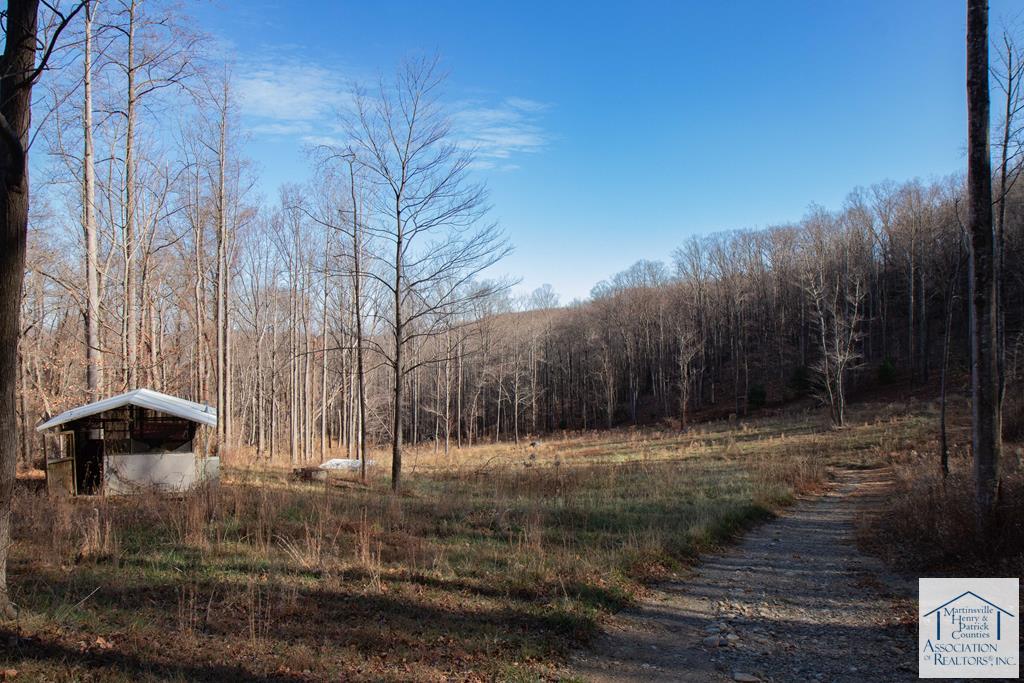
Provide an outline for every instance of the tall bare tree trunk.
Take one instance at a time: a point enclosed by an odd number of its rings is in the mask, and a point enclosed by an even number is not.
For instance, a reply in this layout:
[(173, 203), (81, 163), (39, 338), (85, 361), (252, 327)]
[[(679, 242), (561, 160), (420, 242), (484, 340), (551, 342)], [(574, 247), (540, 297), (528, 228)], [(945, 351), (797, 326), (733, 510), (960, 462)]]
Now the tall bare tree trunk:
[(989, 141), (989, 106), (988, 7), (986, 0), (967, 0), (968, 199), (968, 228), (971, 240), (970, 269), (972, 410), (976, 516), (979, 532), (986, 535), (991, 533), (998, 492), (998, 469), (1001, 447), (1001, 408), (998, 363), (996, 282)]
[(274, 463), (276, 452), (277, 430), (277, 418), (278, 414), (277, 405), (278, 382), (277, 361), (278, 335), (278, 296), (272, 292), (272, 321), (270, 359), (270, 407), (269, 430), (269, 460)]
[(32, 74), (35, 64), (38, 0), (10, 0), (7, 5), (6, 22), (6, 41), (0, 67), (0, 175), (0, 305), (0, 615), (12, 619), (16, 614), (7, 590), (7, 558), (10, 545), (12, 496), (14, 492), (17, 456), (17, 419), (16, 396), (20, 310), (25, 264), (29, 202), (29, 188), (27, 163), (30, 119)]
[(445, 401), (444, 405), (445, 437), (444, 452), (446, 457), (450, 454), (451, 432), (451, 367), (453, 348), (451, 337), (451, 329), (446, 330), (446, 339), (447, 355), (445, 360), (444, 371)]
[[(304, 314), (304, 347), (303, 351), (304, 357), (303, 371), (304, 381), (303, 386), (304, 408), (303, 417), (304, 431), (303, 452), (306, 462), (311, 461), (313, 456), (313, 387), (312, 358), (314, 349), (311, 331), (311, 297), (305, 297)], [(310, 267), (310, 280), (312, 280), (311, 274), (312, 268)]]
[(353, 223), (353, 261), (354, 271), (353, 278), (354, 308), (356, 335), (356, 361), (358, 413), (357, 422), (358, 433), (357, 438), (358, 456), (360, 460), (360, 478), (365, 484), (366, 478), (366, 437), (365, 414), (365, 388), (361, 285), (362, 281), (361, 260), (362, 245), (359, 208), (355, 185), (354, 158), (350, 154), (349, 161), (350, 185)]
[(228, 397), (229, 387), (227, 321), (228, 275), (228, 250), (227, 165), (228, 85), (225, 77), (221, 94), (223, 98), (218, 104), (219, 112), (218, 130), (216, 206), (217, 216), (216, 239), (217, 256), (216, 267), (216, 289), (215, 320), (216, 332), (216, 383), (218, 414), (217, 433), (219, 445), (224, 446), (228, 440), (230, 431), (229, 426), (231, 419)]
[[(290, 463), (294, 465), (298, 462), (298, 405), (298, 372), (297, 339), (297, 284), (296, 280), (298, 276), (297, 255), (290, 256), (291, 264), (289, 302), (289, 320), (293, 322), (288, 326), (289, 342), (289, 455)], [(294, 238), (296, 243), (298, 238)]]
[(233, 418), (235, 414), (233, 384), (233, 337), (231, 327), (230, 298), (230, 272), (227, 273), (225, 287), (225, 295), (228, 299), (225, 303), (225, 397), (226, 404), (224, 418), (225, 422), (225, 442), (230, 445), (234, 442), (234, 422)]
[(136, 237), (135, 233), (136, 195), (136, 179), (134, 154), (135, 130), (137, 118), (137, 95), (135, 79), (135, 38), (137, 2), (131, 2), (128, 14), (126, 67), (127, 84), (126, 98), (126, 127), (124, 165), (124, 205), (123, 228), (125, 270), (124, 279), (124, 317), (122, 330), (124, 351), (123, 380), (125, 387), (130, 390), (137, 388), (138, 314), (138, 302), (135, 266)]
[(940, 450), (941, 468), (943, 477), (947, 477), (949, 473), (949, 454), (947, 432), (947, 387), (950, 340), (954, 304), (957, 297), (957, 286), (959, 282), (962, 262), (962, 258), (958, 255), (956, 266), (946, 291), (945, 320), (942, 354), (942, 363), (940, 377)]
[(458, 369), (457, 374), (456, 407), (456, 433), (457, 447), (462, 449), (462, 420), (463, 372), (463, 355), (464, 339), (460, 331), (459, 342)]
[(257, 332), (256, 357), (256, 367), (255, 386), (253, 399), (254, 403), (254, 419), (256, 423), (256, 432), (257, 458), (263, 458), (265, 451), (265, 393), (266, 389), (265, 382), (265, 367), (263, 346), (265, 327), (265, 323), (260, 320), (257, 307), (256, 324)]
[(907, 345), (908, 363), (911, 373), (911, 384), (918, 384), (918, 372), (917, 359), (915, 353), (916, 349), (915, 338), (915, 311), (916, 261), (915, 257), (916, 233), (912, 233), (908, 260), (907, 291), (908, 295), (907, 306)]
[(320, 420), (319, 455), (321, 463), (326, 460), (327, 446), (327, 424), (329, 412), (328, 408), (327, 385), (327, 329), (328, 285), (329, 284), (327, 262), (327, 253), (330, 247), (330, 243), (328, 239), (325, 250), (323, 274), (323, 283), (322, 324), (320, 344), (321, 348), (320, 399)]
[(83, 47), (83, 87), (84, 95), (82, 119), (84, 144), (82, 169), (83, 201), (83, 225), (86, 247), (86, 276), (87, 284), (86, 329), (87, 361), (86, 378), (89, 395), (92, 400), (99, 398), (103, 385), (102, 355), (99, 337), (100, 330), (98, 257), (97, 233), (95, 213), (95, 176), (93, 134), (92, 75), (92, 6), (86, 5), (84, 13), (85, 17)]
[(205, 274), (205, 267), (203, 263), (204, 245), (204, 230), (201, 203), (199, 172), (197, 167), (194, 176), (190, 178), (194, 195), (192, 211), (190, 219), (194, 233), (194, 271), (193, 298), (195, 326), (194, 364), (195, 372), (195, 397), (197, 401), (208, 402), (208, 396), (205, 380), (206, 355), (204, 342), (205, 336), (204, 332), (206, 317), (204, 288)]
[(1006, 379), (1005, 366), (1006, 356), (1005, 321), (1006, 311), (1004, 299), (1005, 279), (1004, 275), (1006, 208), (1009, 192), (1019, 171), (1019, 166), (1011, 179), (1008, 169), (1011, 134), (1015, 129), (1016, 114), (1020, 111), (1018, 95), (1020, 87), (1019, 80), (1024, 73), (1017, 57), (1015, 45), (1008, 35), (1004, 33), (1005, 61), (1006, 72), (1004, 85), (1005, 91), (1003, 129), (999, 147), (1000, 157), (998, 203), (995, 232), (996, 236), (995, 259), (996, 296), (998, 312), (997, 329), (998, 333), (997, 345), (1000, 391), (1000, 402), (1005, 398), (1005, 383)]
[(401, 197), (397, 194), (395, 203), (396, 215), (394, 282), (394, 323), (393, 327), (395, 347), (393, 361), (393, 377), (394, 383), (392, 432), (392, 489), (398, 492), (401, 482), (402, 450), (402, 417), (403, 351), (404, 343), (403, 336), (404, 332), (401, 305), (402, 265), (404, 246), (401, 210)]
[(411, 444), (416, 445), (420, 444), (419, 429), (420, 399), (420, 386), (419, 351), (414, 345), (412, 348), (412, 368), (409, 380), (409, 390), (411, 394), (411, 404), (410, 408), (411, 426), (410, 440)]

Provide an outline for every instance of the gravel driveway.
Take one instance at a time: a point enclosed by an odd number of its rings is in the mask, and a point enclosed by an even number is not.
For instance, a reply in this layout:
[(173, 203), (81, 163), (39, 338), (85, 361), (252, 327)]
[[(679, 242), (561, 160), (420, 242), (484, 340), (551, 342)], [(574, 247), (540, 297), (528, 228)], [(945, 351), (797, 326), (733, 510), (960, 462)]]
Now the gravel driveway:
[(825, 494), (798, 502), (779, 517), (750, 531), (740, 542), (723, 553), (704, 558), (688, 578), (655, 587), (637, 608), (618, 614), (592, 648), (575, 656), (570, 665), (571, 675), (588, 681), (609, 682), (640, 681), (782, 681), (843, 682), (917, 680), (916, 647), (916, 580), (893, 576), (878, 560), (860, 553), (853, 542), (855, 517), (867, 511), (885, 495), (885, 471), (839, 471)]

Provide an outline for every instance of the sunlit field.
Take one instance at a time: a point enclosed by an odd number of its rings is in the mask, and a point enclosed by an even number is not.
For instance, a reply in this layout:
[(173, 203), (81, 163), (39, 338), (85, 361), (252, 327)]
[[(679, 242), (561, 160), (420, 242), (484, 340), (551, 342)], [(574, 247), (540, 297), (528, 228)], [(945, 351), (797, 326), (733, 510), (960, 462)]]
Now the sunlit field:
[(652, 579), (684, 574), (695, 557), (824, 483), (831, 467), (875, 467), (907, 454), (933, 436), (934, 411), (924, 406), (876, 405), (854, 409), (847, 429), (830, 430), (827, 415), (814, 411), (697, 426), (687, 432), (651, 429), (550, 436), (533, 445), (484, 445), (438, 453), (431, 447), (408, 451), (404, 492), (390, 493), (387, 468), (375, 468), (366, 487), (350, 474), (322, 483), (291, 482), (288, 469), (239, 464), (229, 467), (222, 484), (182, 499), (149, 497), (54, 499), (25, 491), (17, 499), (11, 573), (12, 595), (22, 611), (17, 628), (4, 633), (1, 665), (27, 680), (426, 680), (555, 679), (569, 649), (592, 638), (604, 617), (630, 603)]

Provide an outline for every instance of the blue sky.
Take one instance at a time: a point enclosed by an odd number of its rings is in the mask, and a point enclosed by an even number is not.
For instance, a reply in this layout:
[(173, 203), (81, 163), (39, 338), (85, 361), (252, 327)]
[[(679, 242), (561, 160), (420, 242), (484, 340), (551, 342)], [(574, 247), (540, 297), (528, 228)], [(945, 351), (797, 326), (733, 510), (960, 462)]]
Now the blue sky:
[[(239, 93), (249, 138), (247, 152), (260, 166), (264, 193), (273, 199), (280, 183), (307, 179), (304, 144), (332, 136), (331, 121), (351, 81), (373, 81), (408, 55), (439, 52), (449, 74), (447, 96), (460, 133), (479, 144), (495, 217), (517, 248), (499, 269), (521, 279), (520, 293), (549, 282), (565, 301), (586, 296), (593, 284), (641, 258), (664, 259), (690, 235), (739, 228), (756, 228), (801, 218), (811, 203), (837, 208), (851, 189), (886, 179), (932, 178), (960, 170), (964, 163), (964, 9), (961, 0), (734, 2), (476, 2), (451, 0), (371, 2), (317, 0), (211, 0), (194, 10), (200, 25), (235, 51)], [(1019, 24), (1020, 8), (1013, 0), (991, 1), (993, 34), (1006, 22)]]

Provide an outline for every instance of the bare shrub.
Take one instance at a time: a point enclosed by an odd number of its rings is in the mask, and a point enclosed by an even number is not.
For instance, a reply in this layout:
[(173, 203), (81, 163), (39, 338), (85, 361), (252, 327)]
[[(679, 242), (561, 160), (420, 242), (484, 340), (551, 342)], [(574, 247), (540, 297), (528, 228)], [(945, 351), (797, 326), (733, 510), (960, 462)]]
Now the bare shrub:
[[(313, 507), (307, 518), (303, 520), (301, 530), (295, 537), (278, 536), (278, 544), (292, 562), (303, 569), (324, 572), (329, 570), (329, 561), (337, 544), (340, 529), (331, 523), (329, 506), (323, 500)], [(328, 533), (328, 526), (335, 527), (333, 533)]]
[(754, 497), (758, 502), (771, 506), (787, 501), (795, 494), (802, 494), (816, 491), (825, 480), (827, 475), (827, 468), (820, 458), (803, 455), (793, 455), (788, 457), (756, 457), (752, 459), (749, 468), (754, 488)]
[(1002, 427), (1004, 440), (1011, 442), (1024, 442), (1024, 396), (1021, 395), (1024, 390), (1013, 392), (1007, 390), (1007, 397), (1003, 405)]
[(368, 521), (365, 509), (363, 509), (356, 535), (356, 561), (358, 566), (366, 572), (369, 579), (371, 589), (377, 592), (382, 592), (383, 586), (381, 575), (382, 568), (381, 555), (381, 544), (375, 541), (372, 522)]
[(262, 486), (243, 485), (231, 487), (231, 496), (224, 501), (224, 513), (238, 520), (241, 524), (242, 540), (265, 554), (273, 546), (278, 522), (281, 514), (282, 493), (275, 489)]
[(194, 582), (177, 587), (178, 603), (177, 615), (178, 631), (185, 635), (195, 636), (199, 626), (198, 589)]
[(245, 609), (250, 641), (254, 646), (265, 640), (271, 632), (273, 621), (272, 599), (273, 591), (257, 577), (250, 577), (246, 585), (245, 596)]
[(545, 526), (542, 514), (538, 509), (531, 509), (526, 514), (522, 524), (520, 548), (525, 551), (531, 556), (538, 559), (542, 558), (544, 554), (544, 532)]
[(241, 467), (253, 463), (256, 459), (254, 449), (228, 446), (222, 444), (217, 449), (217, 455), (220, 459), (220, 464), (222, 468), (233, 467)]
[(1024, 476), (1019, 472), (1007, 473), (1002, 477), (997, 518), (998, 531), (992, 544), (978, 543), (974, 514), (974, 489), (972, 477), (966, 467), (958, 468), (945, 479), (937, 472), (907, 465), (896, 466), (894, 488), (883, 510), (864, 519), (859, 529), (859, 540), (864, 546), (905, 570), (926, 573), (959, 572), (991, 577), (997, 571), (1021, 572), (1024, 568)]
[(217, 517), (219, 486), (204, 483), (190, 491), (179, 500), (168, 500), (159, 496), (147, 496), (157, 513), (165, 522), (173, 540), (177, 545), (203, 550), (207, 550), (212, 546), (208, 531), (211, 527), (220, 527), (210, 523)]
[(119, 548), (118, 539), (114, 529), (109, 508), (106, 504), (101, 504), (90, 511), (79, 524), (80, 542), (78, 560), (117, 560)]

